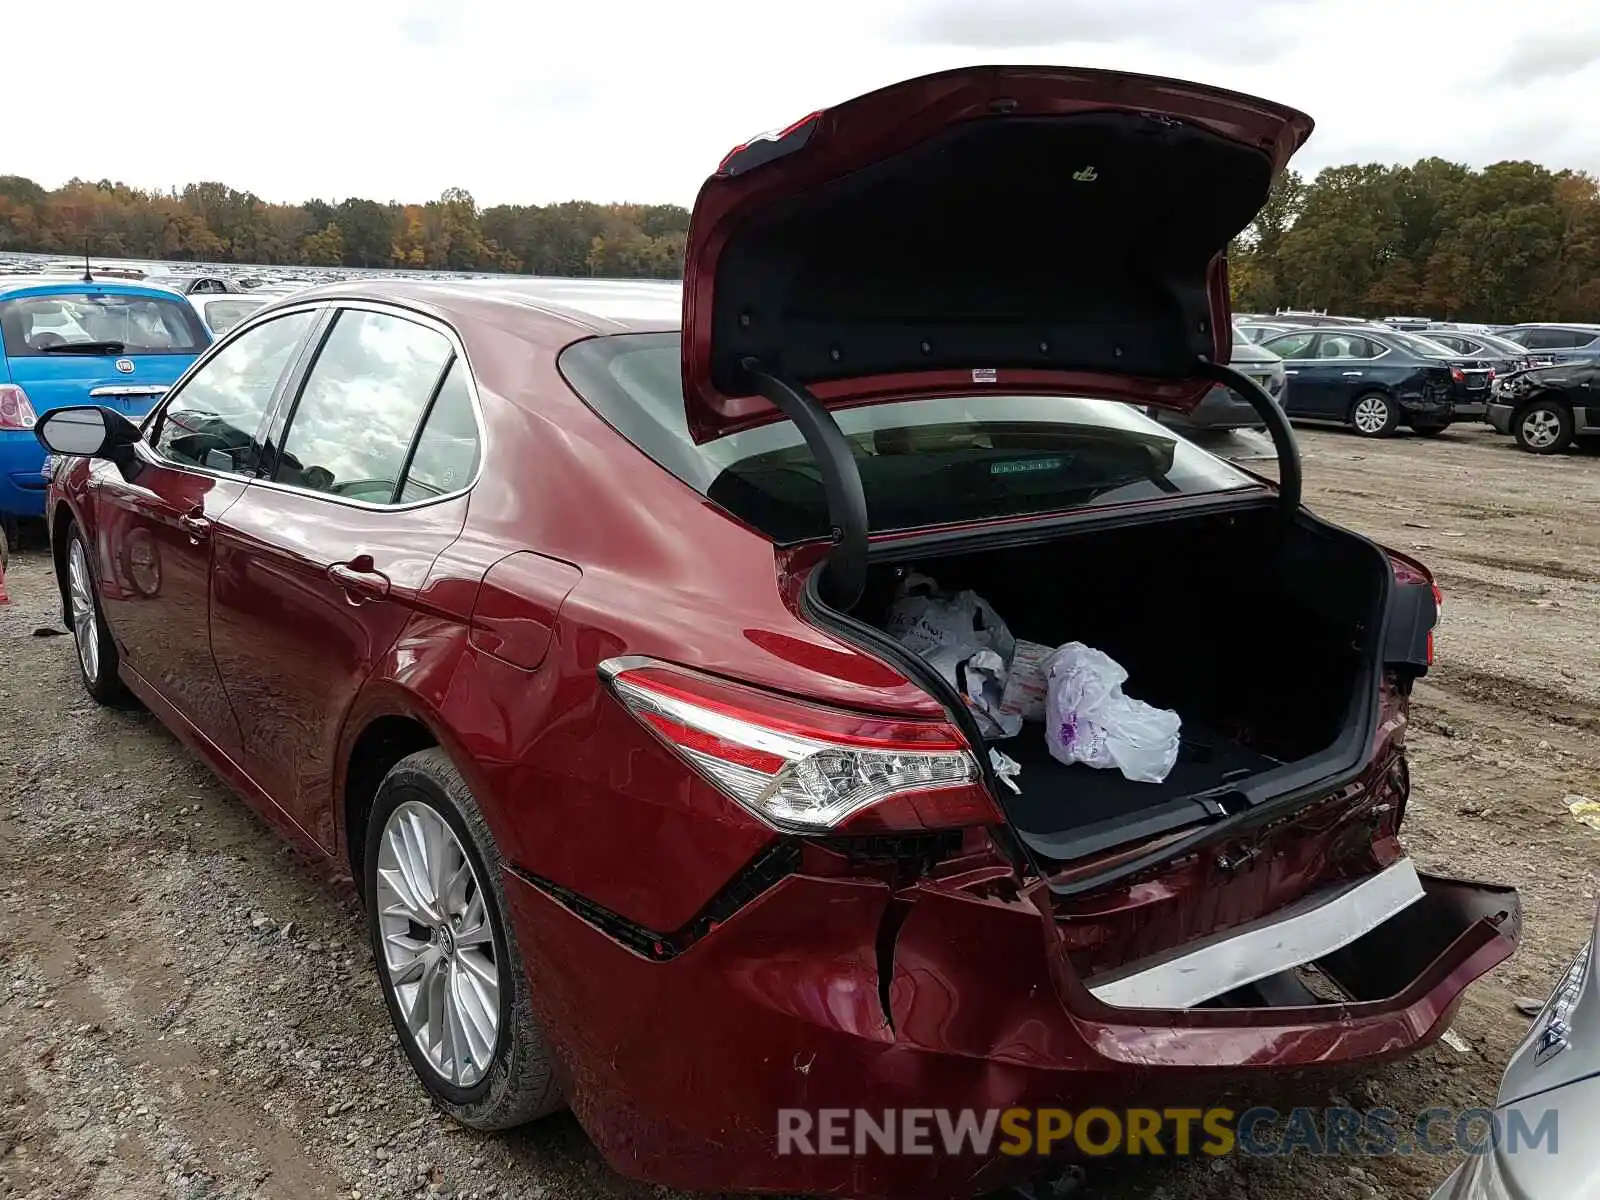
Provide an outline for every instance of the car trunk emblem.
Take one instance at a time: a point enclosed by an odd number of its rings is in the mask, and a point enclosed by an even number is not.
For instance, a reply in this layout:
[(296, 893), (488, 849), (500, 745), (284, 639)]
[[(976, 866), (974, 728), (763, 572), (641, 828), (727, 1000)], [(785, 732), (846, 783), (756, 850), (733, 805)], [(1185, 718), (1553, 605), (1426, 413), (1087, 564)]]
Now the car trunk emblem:
[(135, 368), (134, 362), (128, 358), (118, 358), (114, 364), (117, 371), (124, 374), (130, 374), (134, 372)]

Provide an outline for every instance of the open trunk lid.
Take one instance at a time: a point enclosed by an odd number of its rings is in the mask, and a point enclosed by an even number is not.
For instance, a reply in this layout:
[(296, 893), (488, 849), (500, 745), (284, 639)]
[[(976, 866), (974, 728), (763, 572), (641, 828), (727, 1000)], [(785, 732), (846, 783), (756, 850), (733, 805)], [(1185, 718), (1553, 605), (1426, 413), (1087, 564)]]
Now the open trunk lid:
[(689, 431), (699, 442), (778, 418), (779, 408), (762, 394), (751, 367), (807, 390), (827, 407), (979, 388), (1099, 395), (1187, 411), (1212, 387), (1196, 366), (1229, 361), (1231, 339), (1224, 252), (1268, 197), (1270, 182), (1311, 132), (1312, 120), (1295, 110), (1221, 89), (1159, 78), (1070, 68), (993, 66), (959, 69), (896, 84), (824, 111), (735, 150), (700, 190), (688, 235), (684, 293), (683, 377)]

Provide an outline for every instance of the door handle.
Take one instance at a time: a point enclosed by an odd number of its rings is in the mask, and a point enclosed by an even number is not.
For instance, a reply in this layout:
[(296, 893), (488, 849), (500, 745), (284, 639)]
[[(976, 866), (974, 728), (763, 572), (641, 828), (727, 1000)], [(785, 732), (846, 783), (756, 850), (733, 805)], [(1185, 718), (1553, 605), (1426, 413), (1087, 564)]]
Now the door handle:
[(1299, 373), (1298, 369), (1286, 368), (1284, 373), (1287, 375), (1296, 375)]
[(335, 563), (328, 568), (327, 575), (353, 597), (364, 599), (383, 599), (389, 594), (390, 582), (386, 576), (371, 567), (369, 559), (364, 557), (347, 563)]
[(211, 530), (211, 522), (196, 510), (179, 518), (178, 524), (188, 534), (190, 538), (197, 542), (208, 538)]
[(1364, 373), (1361, 371), (1346, 371), (1341, 374), (1346, 377), (1361, 377)]

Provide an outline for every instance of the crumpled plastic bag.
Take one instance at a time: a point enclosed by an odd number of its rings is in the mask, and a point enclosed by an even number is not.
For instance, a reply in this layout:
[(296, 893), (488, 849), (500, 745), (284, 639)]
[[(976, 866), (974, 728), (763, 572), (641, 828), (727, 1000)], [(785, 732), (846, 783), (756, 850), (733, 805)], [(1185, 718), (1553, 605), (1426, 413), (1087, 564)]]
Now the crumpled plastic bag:
[(1004, 622), (987, 602), (969, 589), (954, 593), (945, 592), (931, 577), (912, 572), (902, 582), (885, 620), (885, 629), (900, 644), (929, 663), (961, 694), (986, 739), (1015, 736), (1022, 728), (1021, 713), (1001, 711), (1015, 640)]
[(997, 652), (988, 649), (972, 650), (971, 644), (934, 647), (920, 656), (952, 684), (976, 719), (984, 738), (1010, 738), (1021, 731), (1023, 719), (1020, 713), (1003, 711), (1003, 700), (1008, 671), (1006, 663)]
[(1128, 679), (1127, 671), (1106, 653), (1074, 641), (1059, 648), (1047, 664), (1046, 737), (1050, 754), (1064, 764), (1082, 763), (1094, 768), (1118, 768), (1129, 781), (1160, 783), (1171, 772), (1179, 753), (1181, 720), (1178, 714), (1124, 695), (1121, 687)]

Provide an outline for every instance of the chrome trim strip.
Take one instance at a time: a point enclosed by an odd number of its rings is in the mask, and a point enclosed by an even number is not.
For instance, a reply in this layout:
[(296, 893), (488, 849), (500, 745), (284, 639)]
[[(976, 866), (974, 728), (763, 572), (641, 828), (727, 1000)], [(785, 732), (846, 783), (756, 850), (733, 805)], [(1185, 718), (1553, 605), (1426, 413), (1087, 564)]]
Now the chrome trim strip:
[(1230, 930), (1202, 946), (1141, 969), (1137, 962), (1121, 972), (1088, 981), (1088, 991), (1104, 1003), (1125, 1008), (1186, 1009), (1234, 989), (1325, 956), (1361, 938), (1425, 895), (1410, 858), (1403, 858), (1374, 875), (1325, 890), (1240, 929)]
[(170, 385), (146, 385), (140, 386), (128, 385), (126, 386), (104, 386), (93, 388), (87, 394), (92, 398), (108, 396), (113, 397), (144, 396), (161, 396), (170, 390)]

